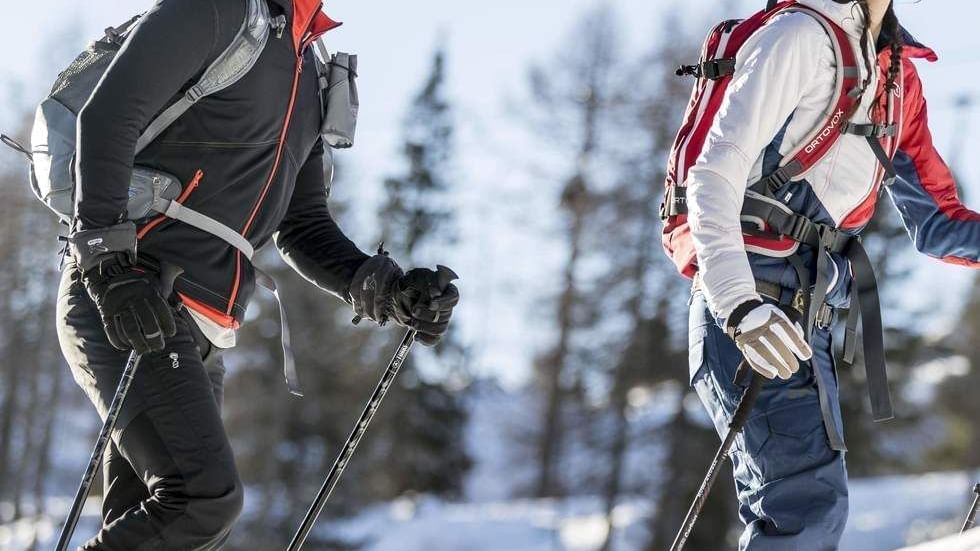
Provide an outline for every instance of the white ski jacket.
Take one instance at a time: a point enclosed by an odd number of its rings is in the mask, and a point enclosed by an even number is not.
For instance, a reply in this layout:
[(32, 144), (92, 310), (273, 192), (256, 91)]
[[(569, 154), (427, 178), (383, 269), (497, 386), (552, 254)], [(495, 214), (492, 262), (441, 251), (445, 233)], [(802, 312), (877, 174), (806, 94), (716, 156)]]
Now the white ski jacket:
[[(743, 242), (740, 214), (747, 186), (763, 177), (763, 152), (786, 126), (779, 152), (782, 156), (799, 144), (817, 125), (823, 123), (836, 90), (835, 75), (836, 58), (831, 40), (821, 25), (810, 15), (794, 12), (778, 15), (745, 43), (738, 56), (735, 74), (697, 163), (690, 169), (687, 184), (688, 218), (697, 253), (701, 285), (714, 316), (724, 320), (740, 303), (759, 298), (746, 250), (753, 251)], [(848, 227), (848, 218), (861, 209), (876, 191), (883, 172), (864, 137), (844, 134), (829, 154), (804, 177), (838, 226)], [(847, 32), (855, 51), (861, 54), (861, 32), (865, 28), (864, 17), (855, 4), (839, 4), (830, 0), (799, 0), (827, 15)], [(850, 122), (861, 124), (870, 123), (869, 108), (874, 101), (878, 75), (875, 69), (868, 92), (864, 95), (862, 107)], [(867, 73), (867, 66), (878, 67), (873, 47), (867, 64), (861, 63), (862, 81)]]

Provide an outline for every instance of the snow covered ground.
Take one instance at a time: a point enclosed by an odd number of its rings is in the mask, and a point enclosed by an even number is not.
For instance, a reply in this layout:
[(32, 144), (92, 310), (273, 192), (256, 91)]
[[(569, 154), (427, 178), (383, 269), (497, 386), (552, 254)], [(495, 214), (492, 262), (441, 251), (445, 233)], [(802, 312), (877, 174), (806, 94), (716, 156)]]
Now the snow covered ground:
[[(405, 498), (370, 508), (353, 518), (331, 523), (325, 520), (317, 527), (334, 537), (364, 544), (363, 551), (597, 551), (605, 537), (608, 525), (599, 498), (583, 496), (562, 500), (516, 500), (508, 497), (529, 483), (533, 470), (514, 448), (527, 412), (534, 406), (525, 393), (504, 391), (490, 386), (475, 394), (466, 440), (477, 464), (468, 478), (464, 503), (448, 503), (429, 497)], [(973, 484), (980, 479), (980, 472), (968, 473), (940, 473), (852, 480), (850, 521), (839, 551), (890, 551), (957, 533), (971, 501)], [(0, 551), (27, 551), (36, 537), (39, 551), (51, 548), (71, 499), (67, 495), (49, 499), (47, 516), (25, 518), (0, 526)], [(644, 495), (623, 499), (613, 513), (615, 551), (640, 551), (648, 536), (646, 528), (654, 511)], [(661, 424), (676, 402), (663, 394), (636, 413), (635, 424), (651, 431)], [(90, 500), (77, 532), (76, 544), (96, 530), (99, 505), (97, 500)], [(651, 471), (657, 449), (642, 449), (628, 463), (630, 472)], [(594, 463), (583, 449), (569, 467), (587, 472), (580, 464)], [(10, 517), (10, 507), (0, 503), (0, 519)], [(80, 439), (77, 450), (87, 446)]]
[[(425, 497), (414, 500), (404, 499), (371, 508), (357, 517), (337, 523), (323, 523), (321, 528), (351, 541), (364, 541), (364, 551), (596, 551), (605, 537), (607, 525), (598, 498), (577, 498), (563, 501), (541, 500), (520, 500), (474, 503), (447, 503)], [(886, 477), (853, 481), (850, 520), (840, 551), (887, 551), (956, 533), (969, 505), (974, 475), (963, 473), (937, 473), (920, 476)], [(622, 502), (616, 509), (613, 520), (617, 551), (639, 551), (646, 536), (645, 527), (650, 511), (650, 504), (640, 497)], [(58, 519), (45, 518), (36, 524), (31, 519), (0, 526), (0, 549), (7, 551), (25, 551), (37, 532), (40, 541), (50, 544), (56, 537)], [(89, 532), (94, 525), (98, 507), (88, 507), (80, 532)], [(67, 507), (67, 500), (57, 500), (51, 510)]]
[[(337, 528), (342, 534), (367, 542), (366, 551), (597, 551), (607, 531), (598, 499), (579, 498), (568, 501), (517, 501), (475, 504), (448, 504), (425, 499), (418, 502), (400, 501), (376, 508)], [(891, 477), (857, 480), (852, 483), (851, 518), (840, 551), (893, 551), (906, 545), (948, 535), (957, 531), (970, 501), (973, 477), (963, 473), (940, 473), (921, 476)], [(645, 536), (644, 528), (649, 512), (649, 504), (638, 498), (621, 503), (613, 517), (617, 528), (616, 549), (620, 551), (638, 551)]]

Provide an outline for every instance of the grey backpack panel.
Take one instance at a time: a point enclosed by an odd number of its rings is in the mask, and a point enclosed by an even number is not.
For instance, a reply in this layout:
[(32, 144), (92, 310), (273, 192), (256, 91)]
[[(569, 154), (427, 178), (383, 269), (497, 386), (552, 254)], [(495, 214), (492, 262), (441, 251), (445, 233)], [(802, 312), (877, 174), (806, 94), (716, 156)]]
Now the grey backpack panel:
[(32, 167), (31, 182), (32, 190), (37, 198), (64, 220), (70, 220), (74, 209), (74, 184), (71, 167), (76, 145), (75, 127), (76, 115), (63, 104), (53, 98), (49, 98), (40, 104), (37, 109), (31, 139)]
[(129, 193), (128, 215), (131, 220), (140, 220), (157, 213), (152, 207), (159, 199), (163, 199), (172, 201), (177, 199), (181, 193), (182, 187), (180, 180), (174, 176), (163, 172), (139, 167), (134, 167)]

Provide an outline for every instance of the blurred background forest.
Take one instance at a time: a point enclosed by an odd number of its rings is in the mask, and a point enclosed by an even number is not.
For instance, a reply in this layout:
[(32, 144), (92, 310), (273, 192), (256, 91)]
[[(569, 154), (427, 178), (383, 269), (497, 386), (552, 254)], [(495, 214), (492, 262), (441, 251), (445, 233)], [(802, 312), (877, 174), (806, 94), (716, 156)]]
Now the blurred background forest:
[[(550, 53), (508, 61), (477, 110), (459, 97), (452, 22), (425, 40), (431, 51), (401, 49), (399, 55), (420, 60), (407, 96), (376, 89), (366, 94), (400, 110), (388, 131), (382, 172), (369, 168), (373, 160), (339, 151), (332, 193), (334, 215), (366, 251), (382, 239), (402, 265), (448, 264), (460, 273), (463, 303), (453, 336), (435, 350), (415, 349), (307, 546), (310, 550), (655, 551), (667, 548), (719, 441), (688, 384), (686, 311), (690, 288), (661, 253), (659, 212), (666, 154), (688, 98), (690, 81), (672, 76), (674, 67), (695, 58), (705, 31), (716, 19), (748, 13), (760, 3), (729, 1), (713, 9), (663, 8), (645, 35), (626, 38), (630, 12), (616, 2), (579, 2), (569, 28), (544, 28), (557, 36)], [(873, 426), (861, 372), (840, 371), (853, 488), (851, 521), (842, 550), (882, 551), (956, 530), (980, 462), (980, 282), (960, 267), (929, 267), (916, 257), (899, 217), (884, 197), (867, 240), (883, 283), (888, 354), (899, 419)], [(281, 381), (279, 340), (274, 301), (259, 292), (237, 348), (227, 354), (225, 419), (248, 490), (246, 510), (227, 549), (271, 550), (285, 547), (397, 343), (398, 330), (352, 326), (350, 310), (293, 275), (272, 250), (264, 250), (257, 262), (281, 280), (306, 398), (291, 398)], [(3, 150), (0, 154), (0, 483), (0, 549), (47, 550), (61, 523), (100, 425), (94, 411), (72, 380), (55, 343), (54, 314), (60, 228), (30, 193), (22, 159)], [(978, 83), (964, 78), (931, 101), (936, 117), (951, 121), (935, 138), (957, 173), (966, 202), (980, 208), (978, 168), (967, 138)], [(739, 529), (729, 466), (719, 482), (689, 546), (696, 550), (730, 549)], [(33, 104), (44, 91), (43, 83), (8, 82), (4, 130), (27, 144)], [(38, 62), (52, 80), (89, 37), (74, 29), (50, 40)], [(95, 531), (98, 488), (76, 540)], [(359, 138), (362, 146), (380, 135), (372, 125)], [(362, 72), (369, 74), (373, 59), (362, 56)], [(136, 12), (144, 3), (132, 1), (122, 13)]]

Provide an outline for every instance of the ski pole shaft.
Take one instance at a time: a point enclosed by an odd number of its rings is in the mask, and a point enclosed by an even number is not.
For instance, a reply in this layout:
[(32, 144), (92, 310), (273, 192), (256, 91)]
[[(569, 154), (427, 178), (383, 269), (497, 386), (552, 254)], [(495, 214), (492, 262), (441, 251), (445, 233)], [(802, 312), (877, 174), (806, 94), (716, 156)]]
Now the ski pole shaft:
[(403, 338), (374, 392), (329, 472), (314, 501), (288, 547), (288, 551), (298, 551), (305, 542), (317, 519), (330, 497), (362, 438), (404, 362), (415, 341), (417, 331), (409, 329)]
[(130, 354), (101, 431), (67, 517), (55, 551), (66, 551), (73, 535), (96, 473), (114, 429), (123, 405), (140, 362), (141, 356), (134, 351)]
[(975, 526), (978, 509), (980, 509), (980, 483), (975, 485), (974, 490), (975, 497), (971, 508), (961, 530), (961, 533), (971, 529)]
[[(751, 382), (743, 394), (732, 417), (727, 434), (713, 459), (690, 508), (687, 513), (671, 547), (669, 551), (681, 551), (684, 547), (691, 534), (720, 471), (721, 467), (728, 458), (737, 435), (743, 430), (764, 383), (764, 379), (756, 375), (751, 377)], [(751, 374), (750, 367), (743, 361), (737, 371), (736, 382)]]

